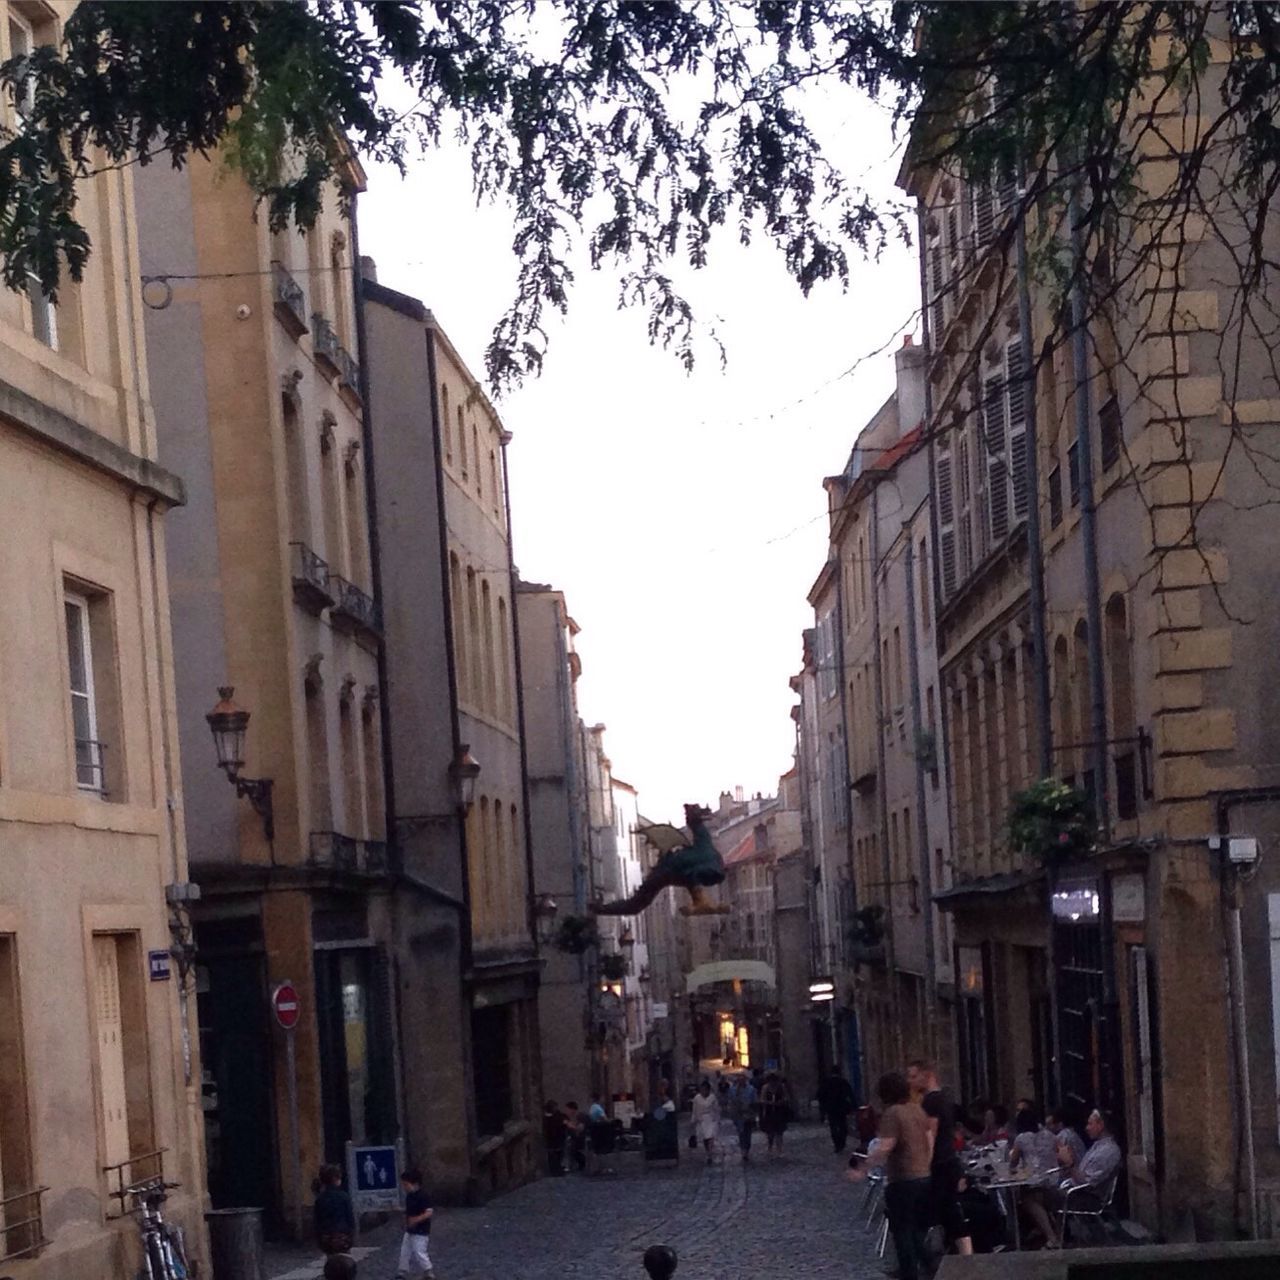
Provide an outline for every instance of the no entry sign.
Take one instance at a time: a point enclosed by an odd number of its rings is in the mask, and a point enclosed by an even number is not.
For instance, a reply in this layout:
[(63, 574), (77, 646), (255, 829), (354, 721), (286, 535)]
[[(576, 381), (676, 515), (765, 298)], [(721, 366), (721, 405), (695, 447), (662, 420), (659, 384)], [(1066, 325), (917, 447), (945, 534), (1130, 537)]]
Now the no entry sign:
[(278, 1023), (283, 1029), (292, 1030), (297, 1026), (300, 1016), (300, 1002), (297, 990), (291, 982), (285, 981), (276, 985), (272, 992), (271, 1000), (272, 1010)]

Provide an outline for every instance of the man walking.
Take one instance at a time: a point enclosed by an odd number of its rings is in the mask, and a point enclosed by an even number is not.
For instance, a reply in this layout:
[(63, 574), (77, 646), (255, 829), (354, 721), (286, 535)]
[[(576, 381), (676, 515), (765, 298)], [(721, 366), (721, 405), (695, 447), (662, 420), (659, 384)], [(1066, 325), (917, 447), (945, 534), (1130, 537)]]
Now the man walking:
[(973, 1254), (973, 1246), (959, 1198), (959, 1188), (964, 1171), (955, 1144), (956, 1104), (949, 1092), (941, 1087), (934, 1062), (927, 1059), (917, 1059), (909, 1064), (907, 1078), (913, 1097), (917, 1098), (930, 1123), (933, 1141), (930, 1169), (930, 1197), (933, 1220), (942, 1226), (948, 1244), (959, 1254)]
[(836, 1065), (819, 1085), (818, 1096), (819, 1108), (828, 1125), (835, 1155), (843, 1153), (846, 1147), (848, 1138), (848, 1118), (855, 1108), (856, 1102), (851, 1085)]
[(749, 1163), (752, 1139), (756, 1124), (757, 1090), (745, 1074), (736, 1078), (731, 1087), (728, 1104), (730, 1116), (736, 1129), (743, 1163)]

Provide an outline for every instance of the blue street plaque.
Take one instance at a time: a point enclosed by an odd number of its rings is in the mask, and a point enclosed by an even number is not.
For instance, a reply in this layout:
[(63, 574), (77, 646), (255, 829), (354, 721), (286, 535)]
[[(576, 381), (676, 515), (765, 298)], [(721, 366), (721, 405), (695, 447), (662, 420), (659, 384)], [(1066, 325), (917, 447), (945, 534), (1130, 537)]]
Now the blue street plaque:
[(373, 1146), (349, 1144), (347, 1149), (348, 1157), (348, 1185), (356, 1213), (383, 1209), (393, 1209), (400, 1207), (400, 1193), (397, 1148), (393, 1146)]
[(149, 976), (151, 981), (169, 981), (171, 976), (171, 957), (169, 952), (165, 950), (149, 950), (148, 955)]

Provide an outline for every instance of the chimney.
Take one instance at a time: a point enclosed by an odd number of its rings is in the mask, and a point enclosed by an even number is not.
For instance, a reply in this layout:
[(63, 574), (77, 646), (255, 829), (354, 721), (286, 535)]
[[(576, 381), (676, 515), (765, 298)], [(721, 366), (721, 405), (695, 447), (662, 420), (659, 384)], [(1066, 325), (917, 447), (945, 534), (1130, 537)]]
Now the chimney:
[(374, 257), (367, 255), (362, 255), (360, 259), (360, 265), (361, 275), (363, 279), (376, 283), (378, 282), (377, 266)]
[(899, 427), (899, 438), (916, 428), (923, 420), (925, 404), (926, 353), (923, 347), (914, 345), (912, 335), (906, 334), (902, 346), (895, 352), (896, 390)]
[(744, 797), (743, 786), (739, 785), (735, 787), (735, 802), (742, 803)]

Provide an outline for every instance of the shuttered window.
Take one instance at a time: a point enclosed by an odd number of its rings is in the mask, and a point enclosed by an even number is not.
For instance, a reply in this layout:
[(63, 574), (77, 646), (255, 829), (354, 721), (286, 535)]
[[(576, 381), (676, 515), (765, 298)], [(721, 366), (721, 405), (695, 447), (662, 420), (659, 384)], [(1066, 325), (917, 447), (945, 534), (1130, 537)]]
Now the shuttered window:
[(992, 242), (995, 232), (995, 201), (991, 185), (987, 180), (975, 184), (971, 187), (972, 199), (972, 222), (975, 244), (981, 249)]
[(935, 349), (940, 348), (946, 319), (944, 300), (945, 279), (944, 274), (944, 252), (940, 237), (935, 239), (929, 249), (930, 326), (933, 345)]
[(938, 453), (936, 461), (936, 497), (939, 528), (940, 564), (943, 599), (949, 598), (957, 590), (958, 580), (955, 517), (955, 498), (952, 456), (949, 449)]
[(957, 489), (958, 573), (961, 581), (965, 580), (973, 570), (975, 561), (973, 539), (972, 509), (973, 479), (973, 450), (971, 446), (972, 425), (968, 425), (961, 431), (957, 449)]
[(992, 544), (1002, 543), (1008, 536), (1010, 517), (1008, 474), (1006, 392), (1003, 371), (983, 379), (982, 426), (987, 478), (988, 531)]
[(1007, 384), (1006, 388), (1009, 466), (1009, 477), (1011, 485), (1014, 520), (1021, 521), (1026, 518), (1028, 501), (1028, 467), (1027, 448), (1028, 388), (1020, 339), (1015, 339), (1006, 346), (1006, 366)]
[(95, 934), (93, 938), (95, 1016), (97, 1031), (100, 1105), (104, 1132), (104, 1165), (117, 1165), (129, 1159), (130, 1152), (125, 1054), (125, 1039), (119, 966), (119, 950), (116, 934)]

